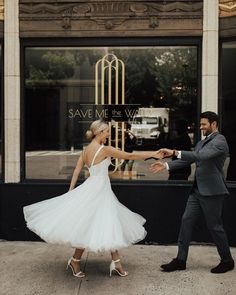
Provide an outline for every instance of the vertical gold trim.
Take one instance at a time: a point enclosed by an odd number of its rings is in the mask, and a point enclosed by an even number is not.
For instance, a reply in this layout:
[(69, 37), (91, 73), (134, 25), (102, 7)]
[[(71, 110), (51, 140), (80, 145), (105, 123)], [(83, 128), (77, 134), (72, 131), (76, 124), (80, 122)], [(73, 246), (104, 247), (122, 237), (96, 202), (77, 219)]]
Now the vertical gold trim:
[(111, 122), (109, 122), (108, 126), (109, 124), (109, 136), (108, 143), (110, 147), (111, 145)]
[(104, 85), (105, 87), (104, 82), (104, 71), (105, 73), (104, 64), (104, 56), (102, 60), (101, 73), (101, 104), (104, 104)]
[(124, 122), (122, 122), (122, 133), (121, 134), (122, 138), (121, 142), (122, 146), (121, 147), (122, 151), (124, 151), (125, 139), (125, 135), (124, 137), (125, 133)]
[[(95, 105), (102, 104), (100, 105), (106, 104), (110, 105), (114, 104), (117, 105), (121, 104), (125, 104), (125, 66), (123, 61), (119, 59), (113, 54), (108, 53), (98, 60), (95, 66)], [(115, 122), (115, 143), (114, 145), (117, 150), (119, 147), (119, 141), (121, 139), (121, 150), (124, 151), (125, 143), (125, 126), (124, 122)], [(123, 162), (115, 158), (114, 170), (113, 171), (114, 173)], [(108, 144), (112, 145), (111, 135), (112, 125), (109, 121), (109, 135)], [(115, 82), (113, 79), (113, 73), (115, 76)], [(119, 131), (119, 128), (121, 128), (121, 136)], [(113, 87), (115, 87), (114, 91), (113, 93)], [(99, 78), (100, 79), (100, 86), (99, 83)], [(119, 136), (122, 137), (119, 139)]]
[(122, 65), (122, 104), (125, 104), (125, 67), (123, 61), (120, 61)]
[(118, 102), (119, 96), (119, 67), (118, 60), (116, 60), (115, 70), (116, 76), (116, 91), (115, 95), (116, 99), (116, 102)]
[(98, 68), (99, 62), (97, 62), (95, 66), (95, 103), (97, 106), (98, 102), (98, 91), (99, 87), (98, 82), (99, 84), (98, 77)]
[(118, 143), (119, 138), (117, 137), (119, 136), (118, 129), (119, 125), (118, 127), (118, 122), (115, 122), (115, 146), (117, 150), (119, 148)]
[(112, 69), (111, 64), (109, 64), (108, 69), (108, 104), (110, 105), (112, 102), (112, 96), (111, 98), (112, 90)]

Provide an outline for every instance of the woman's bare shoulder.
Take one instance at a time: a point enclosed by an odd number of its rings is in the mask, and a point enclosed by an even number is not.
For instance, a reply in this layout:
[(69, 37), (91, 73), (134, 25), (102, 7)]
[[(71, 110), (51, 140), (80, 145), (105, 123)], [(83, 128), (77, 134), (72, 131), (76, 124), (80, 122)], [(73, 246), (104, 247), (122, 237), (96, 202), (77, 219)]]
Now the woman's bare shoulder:
[(117, 149), (109, 145), (104, 145), (102, 150), (106, 152), (113, 151), (117, 150)]
[(119, 149), (111, 146), (104, 146), (104, 148), (103, 148), (105, 156), (116, 157), (120, 157), (125, 155), (123, 154), (127, 154), (126, 153)]

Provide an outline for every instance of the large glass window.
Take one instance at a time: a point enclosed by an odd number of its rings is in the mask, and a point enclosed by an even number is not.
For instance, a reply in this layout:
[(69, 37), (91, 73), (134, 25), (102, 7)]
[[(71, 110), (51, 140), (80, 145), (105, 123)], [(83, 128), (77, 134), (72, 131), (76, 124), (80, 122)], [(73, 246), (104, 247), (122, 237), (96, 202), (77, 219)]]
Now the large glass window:
[[(88, 144), (84, 135), (90, 124), (96, 117), (104, 117), (110, 122), (111, 136), (108, 143), (128, 151), (141, 150), (155, 150), (162, 147), (190, 150), (194, 144), (196, 139), (198, 114), (198, 58), (197, 46), (156, 46), (134, 47), (25, 47), (25, 56), (24, 104), (25, 108), (25, 158), (26, 178), (33, 179), (70, 179), (78, 157), (84, 147)], [(157, 175), (150, 173), (148, 167), (154, 161), (152, 159), (145, 161), (126, 161), (122, 163), (114, 161), (110, 168), (112, 178), (121, 180), (157, 180), (178, 179), (183, 180), (192, 179), (193, 171), (190, 167), (176, 172), (170, 175), (166, 171)], [(118, 122), (115, 115), (120, 112), (126, 115)], [(87, 177), (88, 173), (85, 168), (81, 177)]]
[(2, 64), (2, 48), (0, 43), (0, 181), (3, 177), (3, 102), (2, 97), (3, 91), (2, 87), (3, 87)]
[(224, 42), (222, 48), (222, 60), (221, 58), (222, 66), (222, 132), (226, 137), (229, 145), (230, 151), (230, 159), (226, 175), (226, 179), (229, 181), (236, 181), (236, 156), (235, 152), (236, 148), (236, 132), (235, 134), (236, 118), (235, 114), (236, 106), (236, 85), (235, 81), (236, 73), (236, 41), (231, 42)]

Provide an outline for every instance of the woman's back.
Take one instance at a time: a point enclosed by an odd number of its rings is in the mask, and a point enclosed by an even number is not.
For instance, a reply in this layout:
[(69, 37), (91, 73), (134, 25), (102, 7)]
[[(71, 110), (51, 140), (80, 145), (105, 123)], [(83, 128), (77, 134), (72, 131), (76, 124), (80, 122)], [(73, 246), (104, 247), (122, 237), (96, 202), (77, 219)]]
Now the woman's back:
[(105, 159), (104, 154), (102, 150), (103, 145), (98, 144), (93, 142), (91, 142), (85, 149), (82, 153), (83, 161), (88, 168), (94, 165), (98, 164)]
[[(101, 155), (104, 147), (104, 145), (100, 145), (98, 146), (88, 146), (84, 151), (84, 156), (87, 158), (84, 160), (85, 164), (89, 170), (90, 176), (108, 176), (108, 168), (111, 162), (109, 157), (105, 157)], [(110, 180), (109, 183), (110, 185)]]

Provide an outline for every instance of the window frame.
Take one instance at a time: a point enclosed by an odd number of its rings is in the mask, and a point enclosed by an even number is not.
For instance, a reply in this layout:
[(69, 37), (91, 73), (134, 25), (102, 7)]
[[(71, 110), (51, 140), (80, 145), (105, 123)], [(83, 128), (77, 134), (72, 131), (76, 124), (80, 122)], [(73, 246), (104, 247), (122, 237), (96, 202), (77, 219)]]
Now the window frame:
[[(235, 42), (236, 44), (236, 37), (224, 37), (226, 38), (221, 38), (219, 41), (219, 62), (218, 66), (219, 66), (218, 85), (218, 104), (219, 122), (219, 129), (222, 130), (222, 124), (224, 115), (225, 115), (224, 111), (223, 102), (223, 56), (223, 44), (229, 42)], [(226, 183), (230, 185), (230, 187), (236, 187), (236, 179), (235, 181), (231, 180), (226, 180)]]
[(4, 110), (4, 44), (3, 40), (0, 40), (1, 52), (0, 60), (0, 64), (2, 76), (1, 83), (0, 88), (1, 86), (0, 97), (0, 104), (1, 120), (0, 125), (2, 137), (2, 147), (0, 147), (1, 160), (1, 164), (2, 170), (0, 174), (0, 183), (2, 183), (4, 182), (5, 174), (5, 155), (4, 157), (5, 151), (5, 138), (4, 133), (5, 127), (4, 117), (5, 119)]
[[(131, 38), (125, 37), (112, 38), (108, 37), (104, 38), (89, 38), (57, 38), (53, 40), (50, 38), (26, 38), (21, 40), (20, 49), (20, 58), (21, 62), (20, 67), (21, 79), (20, 83), (21, 91), (21, 124), (20, 128), (21, 140), (20, 148), (21, 182), (28, 183), (64, 183), (68, 184), (71, 180), (49, 179), (34, 179), (26, 178), (25, 135), (25, 112), (24, 108), (25, 94), (24, 84), (25, 78), (24, 63), (25, 65), (25, 49), (31, 47), (81, 47), (104, 47), (108, 46), (110, 47), (114, 46), (123, 47), (131, 46), (135, 47), (144, 46), (196, 46), (197, 50), (197, 69), (198, 73), (197, 78), (198, 82), (197, 111), (197, 116), (200, 117), (201, 107), (201, 85), (202, 87), (201, 79), (202, 57), (202, 37), (162, 37), (158, 38), (154, 37), (135, 37)], [(176, 185), (176, 183), (181, 185), (184, 184), (189, 184), (193, 181), (179, 180), (135, 180), (124, 180), (126, 181), (112, 179), (112, 183), (118, 185), (149, 185), (166, 183)], [(197, 124), (196, 142), (200, 139), (199, 121)], [(84, 179), (79, 179), (78, 183), (84, 181)]]

